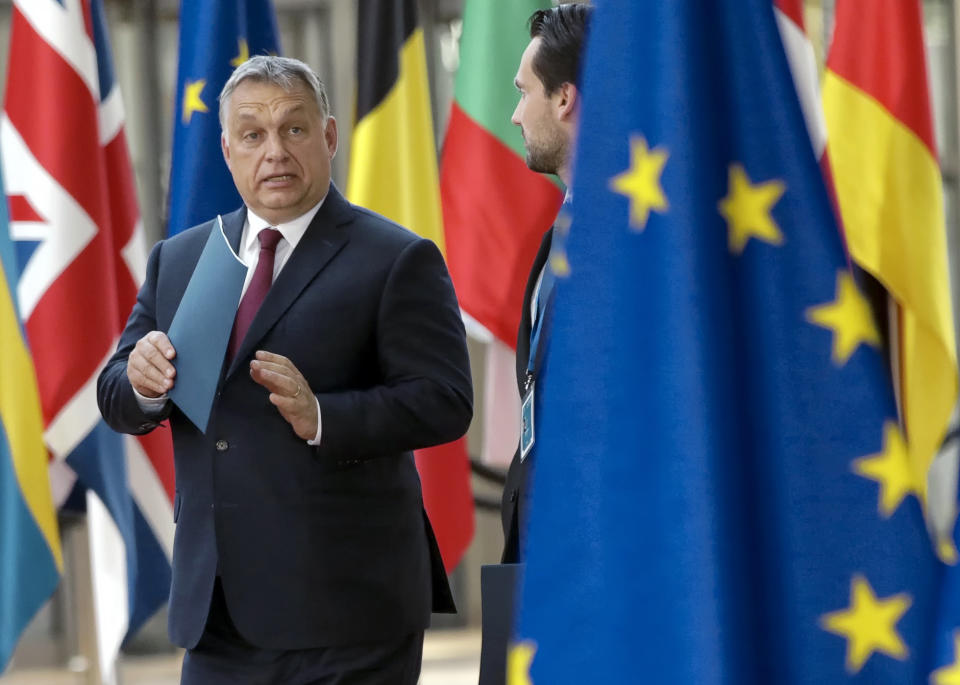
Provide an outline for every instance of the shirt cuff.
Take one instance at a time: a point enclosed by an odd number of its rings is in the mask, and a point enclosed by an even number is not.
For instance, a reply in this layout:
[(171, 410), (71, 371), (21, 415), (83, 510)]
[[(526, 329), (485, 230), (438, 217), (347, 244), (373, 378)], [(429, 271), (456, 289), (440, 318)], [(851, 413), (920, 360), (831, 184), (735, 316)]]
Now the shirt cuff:
[(319, 401), (315, 398), (317, 408), (318, 428), (315, 437), (311, 440), (307, 441), (309, 445), (314, 446), (318, 446), (320, 443), (322, 427), (322, 420), (321, 418)]
[(168, 400), (168, 394), (166, 393), (158, 397), (154, 398), (147, 397), (139, 393), (136, 389), (131, 386), (140, 409), (148, 416), (158, 416), (163, 410)]

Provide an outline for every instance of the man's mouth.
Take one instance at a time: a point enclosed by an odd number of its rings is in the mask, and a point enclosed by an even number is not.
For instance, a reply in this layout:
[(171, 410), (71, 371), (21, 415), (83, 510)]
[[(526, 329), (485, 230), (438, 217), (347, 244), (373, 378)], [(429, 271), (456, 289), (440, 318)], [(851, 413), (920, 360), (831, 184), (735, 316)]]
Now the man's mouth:
[(267, 177), (264, 180), (265, 183), (280, 183), (292, 181), (295, 177), (292, 175), (276, 175)]

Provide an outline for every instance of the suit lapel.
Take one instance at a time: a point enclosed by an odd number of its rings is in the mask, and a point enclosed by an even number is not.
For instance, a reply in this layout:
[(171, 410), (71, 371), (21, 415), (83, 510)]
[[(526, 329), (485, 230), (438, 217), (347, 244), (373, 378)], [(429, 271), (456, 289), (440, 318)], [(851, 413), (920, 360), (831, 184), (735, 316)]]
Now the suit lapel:
[(531, 311), (531, 305), (534, 291), (541, 272), (548, 258), (551, 248), (553, 228), (551, 227), (544, 236), (530, 272), (524, 296), (520, 326), (518, 332), (516, 362), (516, 372), (521, 395), (523, 395), (523, 380), (526, 375), (530, 352), (530, 339), (532, 326)]
[(266, 298), (258, 311), (227, 372), (227, 378), (234, 373), (240, 361), (246, 359), (262, 339), (314, 278), (336, 255), (348, 241), (348, 233), (340, 226), (352, 220), (352, 210), (332, 183), (325, 201), (269, 290)]

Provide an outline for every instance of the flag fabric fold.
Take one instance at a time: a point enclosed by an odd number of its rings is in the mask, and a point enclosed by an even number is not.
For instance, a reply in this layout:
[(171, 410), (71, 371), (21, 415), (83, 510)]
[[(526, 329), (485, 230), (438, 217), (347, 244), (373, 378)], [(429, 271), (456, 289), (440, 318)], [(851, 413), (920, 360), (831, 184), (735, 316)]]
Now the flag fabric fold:
[[(445, 246), (440, 203), (435, 141), (430, 102), (423, 31), (418, 22), (415, 0), (361, 0), (358, 6), (358, 78), (355, 127), (352, 135), (347, 197), (352, 202), (373, 210), (436, 243), (443, 253)], [(419, 451), (415, 454), (422, 485), (425, 508), (433, 527), (447, 571), (454, 569), (464, 555), (474, 533), (474, 511), (466, 437), (451, 443)]]
[(589, 36), (570, 228), (555, 243), (551, 263), (570, 271), (556, 285), (551, 341), (542, 378), (525, 571), (509, 668), (510, 683), (602, 682), (711, 683), (926, 683), (940, 568), (926, 533), (920, 503), (924, 485), (909, 466), (887, 369), (869, 306), (851, 274), (769, 0), (645, 3), (612, 0), (598, 5)]
[(829, 157), (845, 237), (853, 262), (879, 281), (896, 304), (895, 329), (891, 334), (900, 411), (906, 434), (911, 465), (918, 478), (924, 478), (945, 436), (957, 399), (957, 357), (949, 283), (941, 174), (936, 152), (922, 30), (922, 9), (920, 0), (836, 0), (835, 27), (823, 88), (823, 104), (830, 138)]
[(123, 105), (114, 75), (102, 0), (18, 0), (12, 9), (9, 66), (0, 131), (0, 149), (10, 209), (10, 227), (20, 276), (16, 292), (20, 317), (35, 367), (46, 446), (57, 474), (73, 473), (106, 516), (90, 516), (92, 561), (99, 644), (103, 648), (101, 672), (111, 674), (116, 647), (164, 604), (169, 590), (173, 530), (172, 515), (173, 479), (172, 451), (168, 433), (140, 439), (117, 436), (101, 420), (95, 401), (95, 383), (100, 369), (112, 351), (143, 276), (146, 254), (134, 183), (125, 140)]
[(218, 96), (232, 71), (254, 54), (281, 54), (275, 14), (271, 0), (181, 0), (180, 12), (179, 53), (167, 230), (171, 236), (214, 217), (234, 210), (243, 203), (221, 154)]

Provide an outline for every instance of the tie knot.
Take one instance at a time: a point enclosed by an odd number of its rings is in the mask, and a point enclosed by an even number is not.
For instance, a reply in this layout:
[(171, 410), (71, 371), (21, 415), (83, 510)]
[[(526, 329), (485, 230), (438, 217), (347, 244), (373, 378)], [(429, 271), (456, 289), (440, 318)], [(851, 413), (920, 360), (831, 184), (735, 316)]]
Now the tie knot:
[(261, 250), (265, 250), (274, 251), (282, 235), (278, 230), (271, 228), (264, 228), (258, 234), (258, 239), (260, 244)]

